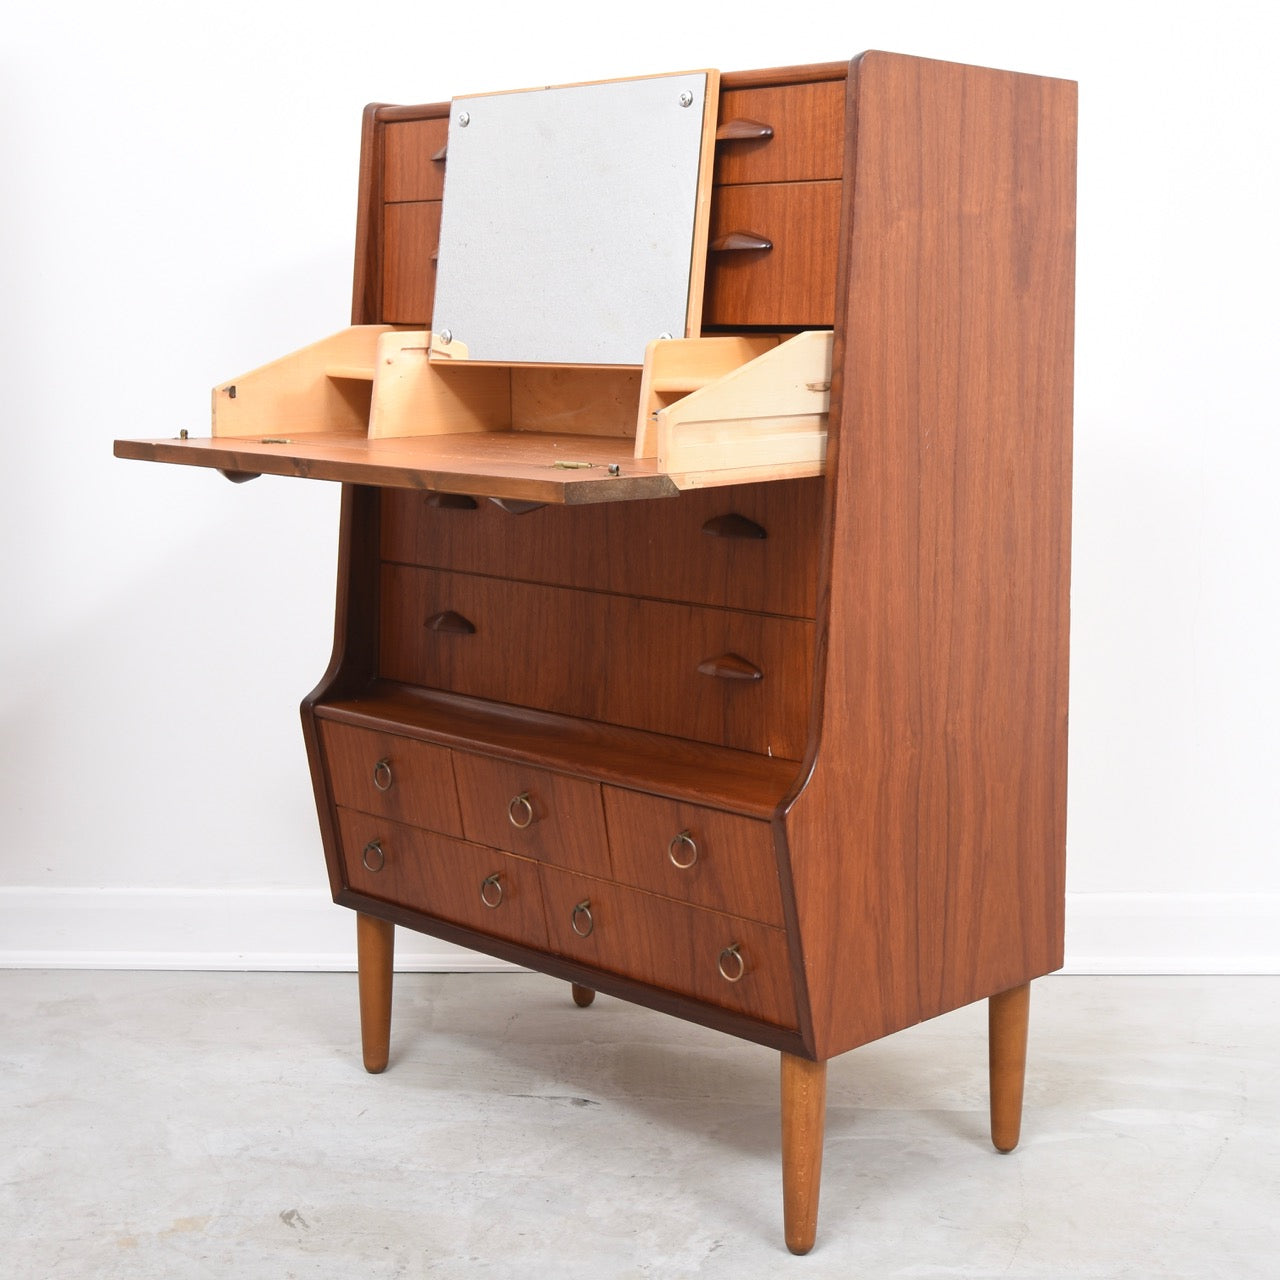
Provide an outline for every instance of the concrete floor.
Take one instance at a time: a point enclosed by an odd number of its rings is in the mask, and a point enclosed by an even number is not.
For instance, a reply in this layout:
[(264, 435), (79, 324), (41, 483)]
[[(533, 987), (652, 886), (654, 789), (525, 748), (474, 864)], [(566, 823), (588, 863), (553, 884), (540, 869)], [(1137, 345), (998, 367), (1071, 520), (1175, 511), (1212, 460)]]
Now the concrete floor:
[(354, 975), (0, 972), (0, 1276), (39, 1280), (55, 1277), (205, 1278), (506, 1277), (566, 1280), (704, 1277), (1248, 1277), (1280, 1276), (1280, 978), (1052, 978), (1036, 983), (1023, 1145), (1013, 1156), (998, 1157), (986, 1142), (985, 1012), (975, 1005), (832, 1062), (821, 1216), (815, 1252), (793, 1259), (782, 1246), (775, 1054), (601, 996), (588, 1011), (574, 1007), (566, 985), (535, 975), (399, 975), (390, 1070), (372, 1078), (359, 1065)]

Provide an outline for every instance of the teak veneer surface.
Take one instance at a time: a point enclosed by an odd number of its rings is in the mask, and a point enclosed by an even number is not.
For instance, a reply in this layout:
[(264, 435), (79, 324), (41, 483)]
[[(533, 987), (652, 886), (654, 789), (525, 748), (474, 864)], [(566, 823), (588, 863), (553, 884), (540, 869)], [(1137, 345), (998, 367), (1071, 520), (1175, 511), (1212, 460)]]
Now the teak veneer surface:
[[(375, 439), (318, 432), (293, 437), (286, 445), (239, 438), (134, 440), (116, 441), (117, 457), (212, 467), (228, 471), (293, 476), (368, 485), (449, 492), (568, 504), (673, 496), (679, 491), (670, 477), (657, 471), (654, 459), (633, 459), (616, 438), (512, 432), (474, 432), (450, 436), (421, 436)], [(587, 467), (559, 469), (556, 460), (591, 464)], [(619, 476), (608, 475), (611, 463), (619, 465)]]
[(790, 867), (815, 1027), (815, 1056), (822, 1058), (1061, 967), (1063, 939), (1074, 233), (1075, 85), (1065, 82), (872, 52), (860, 58), (851, 81), (836, 329), (815, 725), (811, 778), (795, 797), (786, 821)]
[(638, 786), (645, 790), (763, 819), (773, 818), (797, 775), (796, 762), (730, 749), (438, 691), (378, 681), (363, 694), (333, 698), (317, 705), (319, 717), (475, 750), (480, 743), (492, 754), (614, 784)]

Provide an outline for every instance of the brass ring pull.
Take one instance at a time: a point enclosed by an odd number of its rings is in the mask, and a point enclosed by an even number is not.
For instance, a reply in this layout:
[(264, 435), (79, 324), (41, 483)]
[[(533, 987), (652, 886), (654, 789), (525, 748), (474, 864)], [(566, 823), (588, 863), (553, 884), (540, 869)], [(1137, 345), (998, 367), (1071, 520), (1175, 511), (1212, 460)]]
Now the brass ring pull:
[(504, 890), (501, 881), (501, 873), (494, 873), (483, 880), (480, 887), (480, 895), (482, 903), (488, 908), (495, 909), (501, 905), (504, 897)]
[[(668, 855), (672, 865), (679, 869), (689, 869), (695, 864), (698, 858), (698, 847), (689, 830), (685, 829), (672, 838), (668, 846)], [(682, 847), (688, 847), (687, 860), (681, 861), (678, 855)]]
[[(590, 936), (594, 928), (594, 923), (589, 900), (584, 900), (574, 906), (571, 915), (571, 926), (576, 935), (582, 938)], [(585, 922), (585, 928), (580, 927), (580, 920)]]
[[(368, 842), (364, 847), (361, 861), (366, 870), (372, 873), (379, 873), (385, 865), (385, 854), (379, 839), (375, 839)], [(376, 862), (372, 859), (376, 858)]]
[(376, 789), (381, 792), (386, 792), (390, 790), (393, 784), (393, 777), (389, 758), (382, 758), (375, 763), (372, 774), (373, 783)]
[(735, 983), (741, 980), (745, 972), (745, 963), (740, 952), (740, 944), (735, 942), (722, 950), (718, 958), (718, 969), (722, 978), (731, 983)]
[(508, 816), (512, 825), (519, 829), (526, 829), (531, 825), (534, 819), (534, 814), (528, 792), (523, 792), (511, 798), (508, 808)]

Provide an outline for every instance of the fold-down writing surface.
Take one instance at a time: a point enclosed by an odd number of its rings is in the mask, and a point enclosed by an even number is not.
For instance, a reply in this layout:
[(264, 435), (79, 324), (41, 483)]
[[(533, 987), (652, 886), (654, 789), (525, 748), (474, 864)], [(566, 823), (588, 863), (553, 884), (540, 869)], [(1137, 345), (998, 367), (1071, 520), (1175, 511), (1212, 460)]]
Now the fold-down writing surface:
[(646, 343), (664, 334), (680, 338), (697, 329), (705, 246), (705, 203), (700, 207), (700, 181), (709, 182), (717, 75), (701, 72), (454, 99), (451, 109), (433, 325), (433, 356), (509, 363), (642, 364)]

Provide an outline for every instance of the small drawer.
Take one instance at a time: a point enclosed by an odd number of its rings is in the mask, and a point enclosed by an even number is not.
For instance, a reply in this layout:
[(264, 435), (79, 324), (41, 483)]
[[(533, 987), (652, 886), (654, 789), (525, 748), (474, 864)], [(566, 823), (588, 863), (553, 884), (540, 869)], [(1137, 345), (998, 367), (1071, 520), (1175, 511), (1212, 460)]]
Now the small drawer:
[(709, 911), (618, 885), (541, 866), (549, 949), (575, 960), (667, 990), (671, 990), (781, 1026), (796, 1026), (796, 1006), (786, 935), (782, 930), (714, 911)]
[[(724, 91), (720, 97), (714, 183), (733, 184), (840, 179), (843, 170), (846, 81), (836, 81)], [(770, 130), (763, 138), (756, 126)]]
[(463, 835), (449, 750), (441, 747), (387, 733), (321, 720), (319, 724), (322, 748), (335, 804), (456, 836)]
[(352, 890), (437, 918), (542, 949), (547, 945), (537, 866), (521, 858), (347, 810), (338, 811), (346, 882)]
[[(713, 194), (703, 321), (706, 326), (768, 325), (801, 328), (831, 327), (834, 323), (841, 182), (835, 181), (720, 187)], [(767, 242), (770, 248), (716, 248), (718, 244), (733, 243), (734, 232)]]
[(669, 600), (810, 618), (815, 614), (819, 522), (822, 506), (821, 478), (689, 491), (672, 500), (565, 507), (552, 505), (518, 515), (483, 500), (388, 489), (382, 496), (381, 554), (388, 561)]
[(454, 757), (465, 834), (469, 840), (592, 874), (609, 876), (610, 862), (599, 784), (523, 765), (459, 752)]
[(603, 794), (615, 880), (670, 897), (781, 927), (783, 914), (773, 834), (769, 823), (606, 785)]
[(446, 148), (448, 129), (448, 114), (434, 119), (386, 123), (383, 127), (383, 198), (386, 202), (419, 201), (440, 201), (443, 195), (445, 164), (443, 157), (436, 158)]
[(433, 310), (442, 207), (440, 200), (385, 205), (383, 211), (382, 287), (382, 318), (383, 323), (429, 326)]

